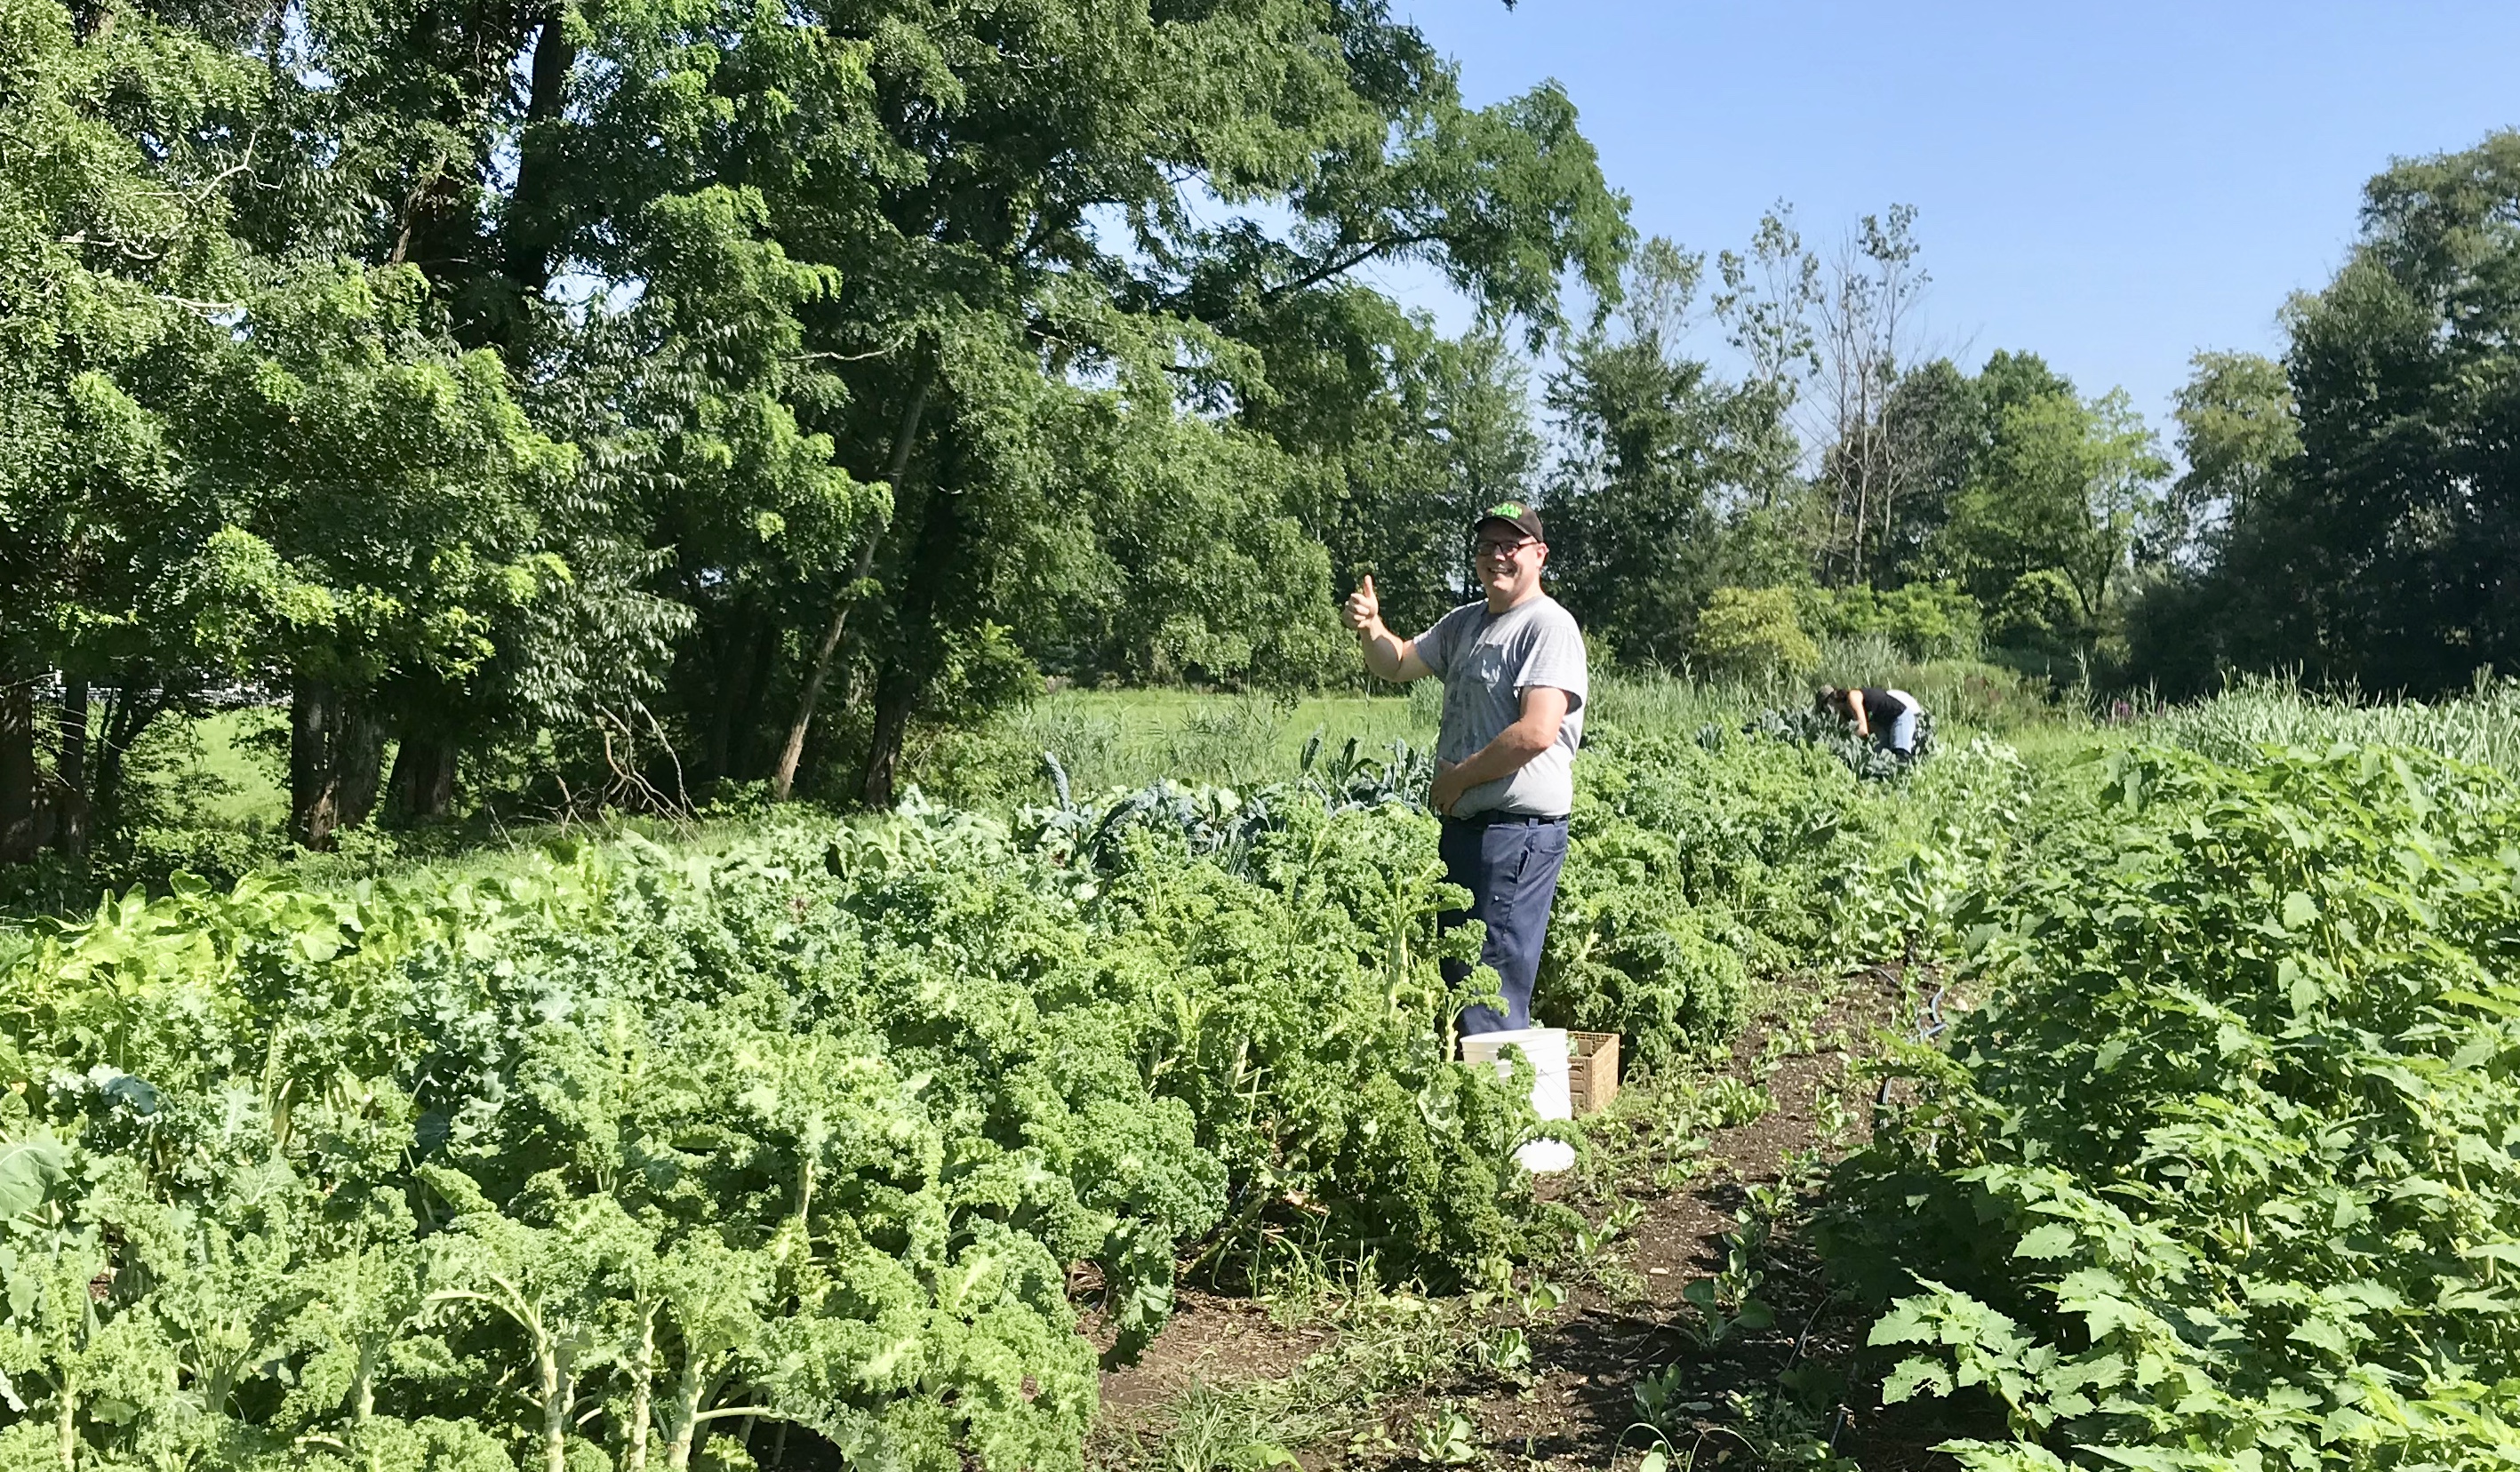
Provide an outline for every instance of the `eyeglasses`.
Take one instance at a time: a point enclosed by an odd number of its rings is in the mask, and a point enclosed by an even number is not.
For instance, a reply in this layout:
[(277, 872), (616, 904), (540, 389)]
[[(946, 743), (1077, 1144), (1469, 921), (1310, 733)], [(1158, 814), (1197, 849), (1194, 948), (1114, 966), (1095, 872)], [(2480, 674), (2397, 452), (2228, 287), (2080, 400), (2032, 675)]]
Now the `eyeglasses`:
[(1524, 538), (1509, 542), (1483, 540), (1474, 543), (1474, 557), (1509, 559), (1525, 548), (1536, 544), (1536, 539)]

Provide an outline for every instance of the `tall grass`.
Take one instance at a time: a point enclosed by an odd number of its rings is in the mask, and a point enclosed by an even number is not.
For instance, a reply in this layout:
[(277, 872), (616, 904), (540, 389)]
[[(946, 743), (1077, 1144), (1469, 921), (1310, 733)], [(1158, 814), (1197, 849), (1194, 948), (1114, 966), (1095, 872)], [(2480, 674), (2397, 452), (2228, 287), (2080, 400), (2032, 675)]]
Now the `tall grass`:
[(1809, 700), (1809, 691), (1798, 683), (1700, 679), (1663, 672), (1611, 674), (1595, 680), (1587, 721), (1590, 728), (1614, 727), (1625, 732), (1692, 734), (1709, 724), (1736, 724), (1760, 710), (1784, 701)]
[(2300, 746), (2321, 749), (2340, 744), (2404, 745), (2520, 774), (2520, 683), (2481, 681), (2464, 696), (2434, 703), (2408, 701), (2364, 702), (2355, 690), (2308, 691), (2291, 682), (2252, 677), (2213, 699), (2160, 710), (2143, 723), (2147, 736), (2231, 764), (2251, 762), (2265, 746)]
[(1946, 732), (1962, 729), (2007, 733), (2059, 719), (2046, 681), (1979, 660), (1916, 660), (1878, 635), (1822, 642), (1820, 662), (1810, 676), (1781, 676), (1751, 680), (1712, 679), (1686, 673), (1615, 673), (1596, 681), (1595, 716), (1604, 722), (1649, 729), (1694, 731), (1711, 722), (1736, 721), (1765, 708), (1808, 706), (1819, 684), (1905, 689), (1923, 702)]

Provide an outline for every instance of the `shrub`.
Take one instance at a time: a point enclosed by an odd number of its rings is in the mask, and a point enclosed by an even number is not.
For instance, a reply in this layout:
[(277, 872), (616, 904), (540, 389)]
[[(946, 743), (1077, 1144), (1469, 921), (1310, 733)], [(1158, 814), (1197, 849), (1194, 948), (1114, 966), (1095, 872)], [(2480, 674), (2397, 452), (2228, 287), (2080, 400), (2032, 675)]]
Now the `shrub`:
[(1853, 640), (1875, 635), (1888, 639), (1912, 661), (1977, 657), (1982, 641), (1982, 617), (1977, 602), (1956, 584), (1917, 582), (1883, 591), (1861, 585), (1833, 589), (1813, 587), (1802, 591), (1800, 601), (1808, 627), (1830, 639)]
[(2091, 640), (2093, 632), (2070, 582), (2059, 572), (2048, 568), (2024, 573), (2007, 588), (1986, 632), (1991, 643), (2004, 648), (2053, 657), (2067, 657)]
[(1798, 621), (1793, 591), (1782, 588), (1758, 589), (1721, 588), (1714, 591), (1699, 613), (1692, 643), (1693, 657), (1709, 672), (1732, 677), (1760, 678), (1804, 672), (1818, 665), (1820, 651)]

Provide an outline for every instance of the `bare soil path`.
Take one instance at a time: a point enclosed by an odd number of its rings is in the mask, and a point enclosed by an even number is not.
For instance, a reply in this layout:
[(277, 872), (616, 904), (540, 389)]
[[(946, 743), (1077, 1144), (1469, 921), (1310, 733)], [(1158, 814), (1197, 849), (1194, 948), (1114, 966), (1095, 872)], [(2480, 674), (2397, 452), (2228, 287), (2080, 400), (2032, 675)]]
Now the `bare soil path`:
[[(1755, 1439), (1793, 1432), (1875, 1472), (1950, 1464), (1927, 1450), (1950, 1431), (1869, 1405), (1869, 1396), (1821, 1387), (1822, 1418), (1782, 1407), (1816, 1401), (1777, 1390), (1785, 1370), (1841, 1361), (1868, 1318), (1829, 1296), (1808, 1252), (1786, 1234), (1754, 1255), (1777, 1321), (1706, 1342), (1704, 1314), (1683, 1296), (1690, 1284), (1725, 1273), (1745, 1205), (1810, 1188), (1826, 1163), (1863, 1142), (1870, 1108), (1848, 1070), (1887, 1030), (1909, 1030), (1912, 1007), (1895, 974), (1877, 970), (1832, 984), (1780, 989), (1709, 1086), (1730, 1105), (1763, 1091), (1769, 1107), (1752, 1119), (1704, 1132), (1704, 1148), (1683, 1170), (1639, 1168), (1607, 1182), (1551, 1183), (1593, 1222), (1620, 1224), (1609, 1242), (1552, 1271), (1564, 1301), (1541, 1316), (1489, 1316), (1524, 1328), (1527, 1363), (1468, 1352), (1441, 1360), (1423, 1379), (1373, 1394), (1351, 1328), (1329, 1319), (1284, 1324), (1252, 1300), (1186, 1292), (1175, 1316), (1138, 1364), (1106, 1373), (1094, 1454), (1104, 1465), (1200, 1466), (1214, 1450), (1180, 1429), (1200, 1404), (1246, 1402), (1255, 1427), (1270, 1427), (1269, 1406), (1300, 1403), (1295, 1378), (1358, 1380), (1354, 1404), (1316, 1418), (1281, 1412), (1287, 1445), (1306, 1467), (1436, 1465), (1572, 1469), (1634, 1465), (1653, 1437), (1638, 1427), (1638, 1382), (1662, 1370), (1679, 1400), (1704, 1405), (1691, 1446), (1674, 1438), (1673, 1464), (1757, 1466)], [(1458, 1313), (1457, 1344), (1481, 1332)]]

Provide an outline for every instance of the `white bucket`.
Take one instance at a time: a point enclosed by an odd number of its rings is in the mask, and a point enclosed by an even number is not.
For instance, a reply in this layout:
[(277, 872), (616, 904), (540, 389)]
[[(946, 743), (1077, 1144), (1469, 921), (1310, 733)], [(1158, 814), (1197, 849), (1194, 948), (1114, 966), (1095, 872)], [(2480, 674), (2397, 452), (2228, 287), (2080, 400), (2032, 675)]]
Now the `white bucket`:
[[(1531, 1100), (1535, 1113), (1543, 1120), (1571, 1120), (1569, 1040), (1565, 1029), (1534, 1028), (1464, 1035), (1461, 1041), (1464, 1062), (1493, 1064), (1501, 1078), (1510, 1078), (1511, 1062), (1505, 1052), (1509, 1048), (1520, 1051), (1535, 1070)], [(1569, 1169), (1575, 1160), (1572, 1147), (1561, 1139), (1533, 1139), (1516, 1148), (1515, 1160), (1532, 1174), (1548, 1174)]]

